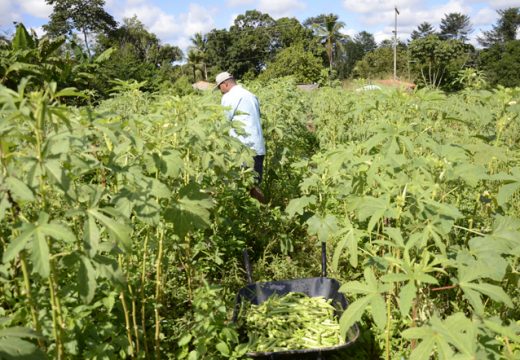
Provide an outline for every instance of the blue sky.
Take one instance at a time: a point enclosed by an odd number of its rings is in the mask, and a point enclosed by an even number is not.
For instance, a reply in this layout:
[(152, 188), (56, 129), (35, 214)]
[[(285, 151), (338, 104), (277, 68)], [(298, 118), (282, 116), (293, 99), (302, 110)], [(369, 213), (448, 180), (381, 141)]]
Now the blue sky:
[[(334, 0), (222, 0), (218, 1), (206, 0), (180, 1), (172, 0), (105, 0), (105, 9), (120, 23), (123, 18), (135, 15), (145, 24), (149, 31), (153, 32), (165, 43), (176, 45), (184, 49), (189, 45), (189, 38), (196, 32), (207, 32), (214, 28), (229, 28), (235, 17), (249, 9), (256, 9), (270, 15), (276, 19), (284, 16), (295, 17), (302, 22), (309, 17), (325, 13), (336, 13), (345, 24), (344, 33), (354, 35), (360, 31), (367, 31), (373, 34), (378, 42), (391, 37), (394, 29), (394, 5), (399, 11), (397, 27), (398, 37), (402, 40), (406, 40), (411, 32), (422, 22), (427, 21), (437, 28), (444, 15), (451, 12), (459, 12), (469, 16), (474, 30), (470, 38), (475, 39), (483, 30), (489, 30), (499, 17), (496, 10), (511, 7), (520, 7), (520, 0), (499, 0), (489, 1), (467, 0), (428, 0), (424, 1), (408, 0)], [(41, 26), (48, 22), (48, 17), (53, 9), (42, 0), (0, 0), (0, 32), (10, 35), (13, 31), (12, 21), (21, 22), (41, 33)]]

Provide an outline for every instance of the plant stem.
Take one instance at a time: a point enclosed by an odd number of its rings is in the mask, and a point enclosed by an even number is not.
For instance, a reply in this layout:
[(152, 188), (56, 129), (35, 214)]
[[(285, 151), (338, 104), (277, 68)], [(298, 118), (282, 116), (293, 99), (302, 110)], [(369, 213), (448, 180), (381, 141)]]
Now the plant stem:
[(141, 323), (143, 335), (143, 339), (145, 352), (145, 358), (149, 358), (149, 352), (147, 339), (146, 326), (146, 301), (145, 288), (146, 270), (147, 252), (147, 248), (149, 237), (147, 232), (147, 234), (144, 241), (143, 248), (142, 268), (140, 292), (141, 296)]
[(133, 326), (136, 345), (136, 354), (139, 354), (140, 350), (139, 333), (137, 322), (136, 307), (136, 303), (132, 288), (129, 284), (128, 286), (129, 292), (131, 297), (132, 315), (132, 324)]
[[(32, 298), (31, 290), (31, 286), (29, 276), (25, 251), (20, 252), (20, 260), (24, 281), (25, 291), (28, 303), (30, 308), (33, 325), (35, 329), (38, 333), (41, 333), (41, 327), (37, 315), (37, 311), (34, 302)], [(38, 344), (41, 348), (45, 350), (45, 345), (42, 339), (38, 338)]]
[(431, 288), (431, 291), (440, 291), (452, 289), (457, 287), (457, 285), (448, 285), (450, 286), (446, 286), (435, 288)]
[(57, 352), (56, 357), (58, 360), (63, 358), (64, 356), (62, 324), (63, 324), (61, 313), (61, 308), (60, 303), (55, 291), (55, 284), (53, 260), (50, 260), (50, 273), (48, 277), (48, 283), (50, 292), (52, 312), (53, 328), (53, 335), (55, 339)]
[(390, 345), (391, 315), (391, 295), (390, 292), (387, 296), (387, 316), (386, 337), (386, 354), (385, 358), (386, 360), (390, 360)]
[(156, 359), (159, 360), (161, 356), (160, 351), (160, 333), (161, 335), (160, 326), (160, 319), (159, 306), (161, 302), (162, 286), (161, 282), (162, 274), (162, 262), (163, 248), (164, 230), (159, 228), (159, 245), (157, 257), (156, 262), (156, 280), (155, 303), (155, 310), (154, 308), (155, 316), (155, 349)]
[(481, 236), (485, 236), (485, 234), (481, 233), (470, 228), (468, 228), (456, 225), (453, 225), (453, 227), (460, 229), (465, 230), (471, 233)]
[[(130, 355), (133, 358), (135, 358), (134, 351), (132, 336), (132, 328), (130, 323), (130, 319), (128, 309), (126, 302), (125, 295), (123, 290), (121, 290), (119, 296), (124, 312), (125, 323), (125, 327), (127, 336)], [(120, 268), (123, 269), (123, 260), (121, 254), (118, 258), (118, 263)]]
[(131, 358), (135, 358), (134, 353), (133, 342), (132, 338), (130, 321), (128, 313), (128, 309), (126, 303), (124, 292), (125, 291), (121, 291), (119, 296), (123, 307), (124, 312), (125, 324), (128, 342), (129, 342), (129, 350)]

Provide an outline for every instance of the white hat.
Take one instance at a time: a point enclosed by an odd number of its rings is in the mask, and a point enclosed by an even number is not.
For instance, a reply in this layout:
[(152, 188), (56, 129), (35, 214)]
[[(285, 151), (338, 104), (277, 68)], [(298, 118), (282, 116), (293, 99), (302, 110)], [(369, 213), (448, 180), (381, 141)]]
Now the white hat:
[(229, 79), (233, 78), (233, 74), (232, 76), (229, 72), (220, 72), (216, 77), (216, 84), (215, 88), (217, 88), (225, 81)]

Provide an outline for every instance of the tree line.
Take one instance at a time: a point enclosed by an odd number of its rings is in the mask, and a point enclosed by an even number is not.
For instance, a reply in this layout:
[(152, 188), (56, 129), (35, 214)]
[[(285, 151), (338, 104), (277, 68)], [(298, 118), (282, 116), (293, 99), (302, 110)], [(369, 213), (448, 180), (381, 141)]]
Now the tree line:
[(468, 42), (472, 29), (470, 18), (462, 13), (446, 13), (437, 32), (430, 22), (421, 23), (406, 42), (386, 40), (378, 44), (371, 33), (362, 31), (351, 37), (342, 32), (346, 25), (336, 14), (321, 14), (301, 22), (294, 18), (274, 19), (268, 14), (253, 9), (239, 15), (228, 29), (214, 29), (207, 33), (194, 34), (186, 54), (177, 46), (162, 43), (157, 36), (149, 31), (137, 17), (125, 18), (120, 25), (104, 8), (105, 0), (46, 0), (53, 8), (49, 22), (43, 26), (45, 33), (40, 39), (33, 33), (29, 33), (22, 24), (18, 24), (16, 33), (10, 40), (4, 36), (0, 41), (0, 74), (2, 84), (12, 88), (24, 77), (30, 75), (35, 83), (52, 79), (62, 87), (70, 86), (91, 91), (95, 99), (108, 96), (114, 80), (139, 82), (142, 89), (150, 91), (168, 87), (180, 93), (190, 91), (191, 83), (200, 80), (209, 81), (219, 71), (228, 70), (240, 79), (257, 79), (264, 80), (291, 75), (300, 83), (329, 83), (334, 80), (357, 78), (372, 80), (388, 77), (392, 75), (394, 46), (397, 51), (397, 74), (399, 78), (415, 82), (420, 86), (433, 86), (448, 90), (458, 90), (467, 86), (520, 86), (520, 41), (517, 36), (520, 20), (520, 12), (518, 6), (498, 11), (499, 19), (492, 29), (481, 34), (477, 40), (482, 48), (476, 48)]

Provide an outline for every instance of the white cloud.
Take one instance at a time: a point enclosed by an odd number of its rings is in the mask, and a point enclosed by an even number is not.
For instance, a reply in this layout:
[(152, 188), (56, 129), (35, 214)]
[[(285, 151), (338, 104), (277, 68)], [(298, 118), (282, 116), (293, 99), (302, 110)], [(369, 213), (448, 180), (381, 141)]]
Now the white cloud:
[(261, 12), (267, 13), (272, 17), (276, 19), (282, 17), (293, 17), (297, 11), (305, 9), (306, 6), (305, 3), (299, 0), (260, 0), (258, 7)]
[(170, 14), (166, 12), (158, 6), (150, 5), (146, 2), (141, 0), (127, 0), (127, 7), (116, 6), (119, 4), (112, 3), (113, 9), (116, 13), (116, 17), (125, 18), (129, 18), (135, 15), (147, 28), (151, 32), (157, 35), (163, 42), (178, 46), (185, 52), (190, 44), (190, 37), (199, 32), (206, 33), (215, 27), (214, 17), (214, 10), (197, 4), (191, 3), (187, 12), (174, 14)]
[(247, 6), (251, 5), (256, 1), (252, 0), (228, 0), (226, 4), (230, 7), (234, 7)]
[[(384, 0), (367, 0), (363, 1), (343, 0), (343, 6), (348, 10), (357, 13), (365, 14), (368, 16), (373, 16), (381, 12), (394, 11), (395, 2)], [(399, 1), (398, 10), (401, 11), (401, 9), (413, 6), (417, 2), (412, 0), (406, 0), (402, 1)]]
[(25, 0), (18, 5), (21, 7), (22, 11), (27, 13), (35, 17), (44, 19), (48, 18), (51, 13), (52, 13), (53, 7), (45, 2), (45, 0)]
[(496, 11), (493, 10), (489, 8), (483, 8), (485, 9), (481, 9), (471, 17), (471, 20), (475, 27), (476, 26), (488, 26), (494, 24), (495, 24), (498, 19), (499, 16)]

